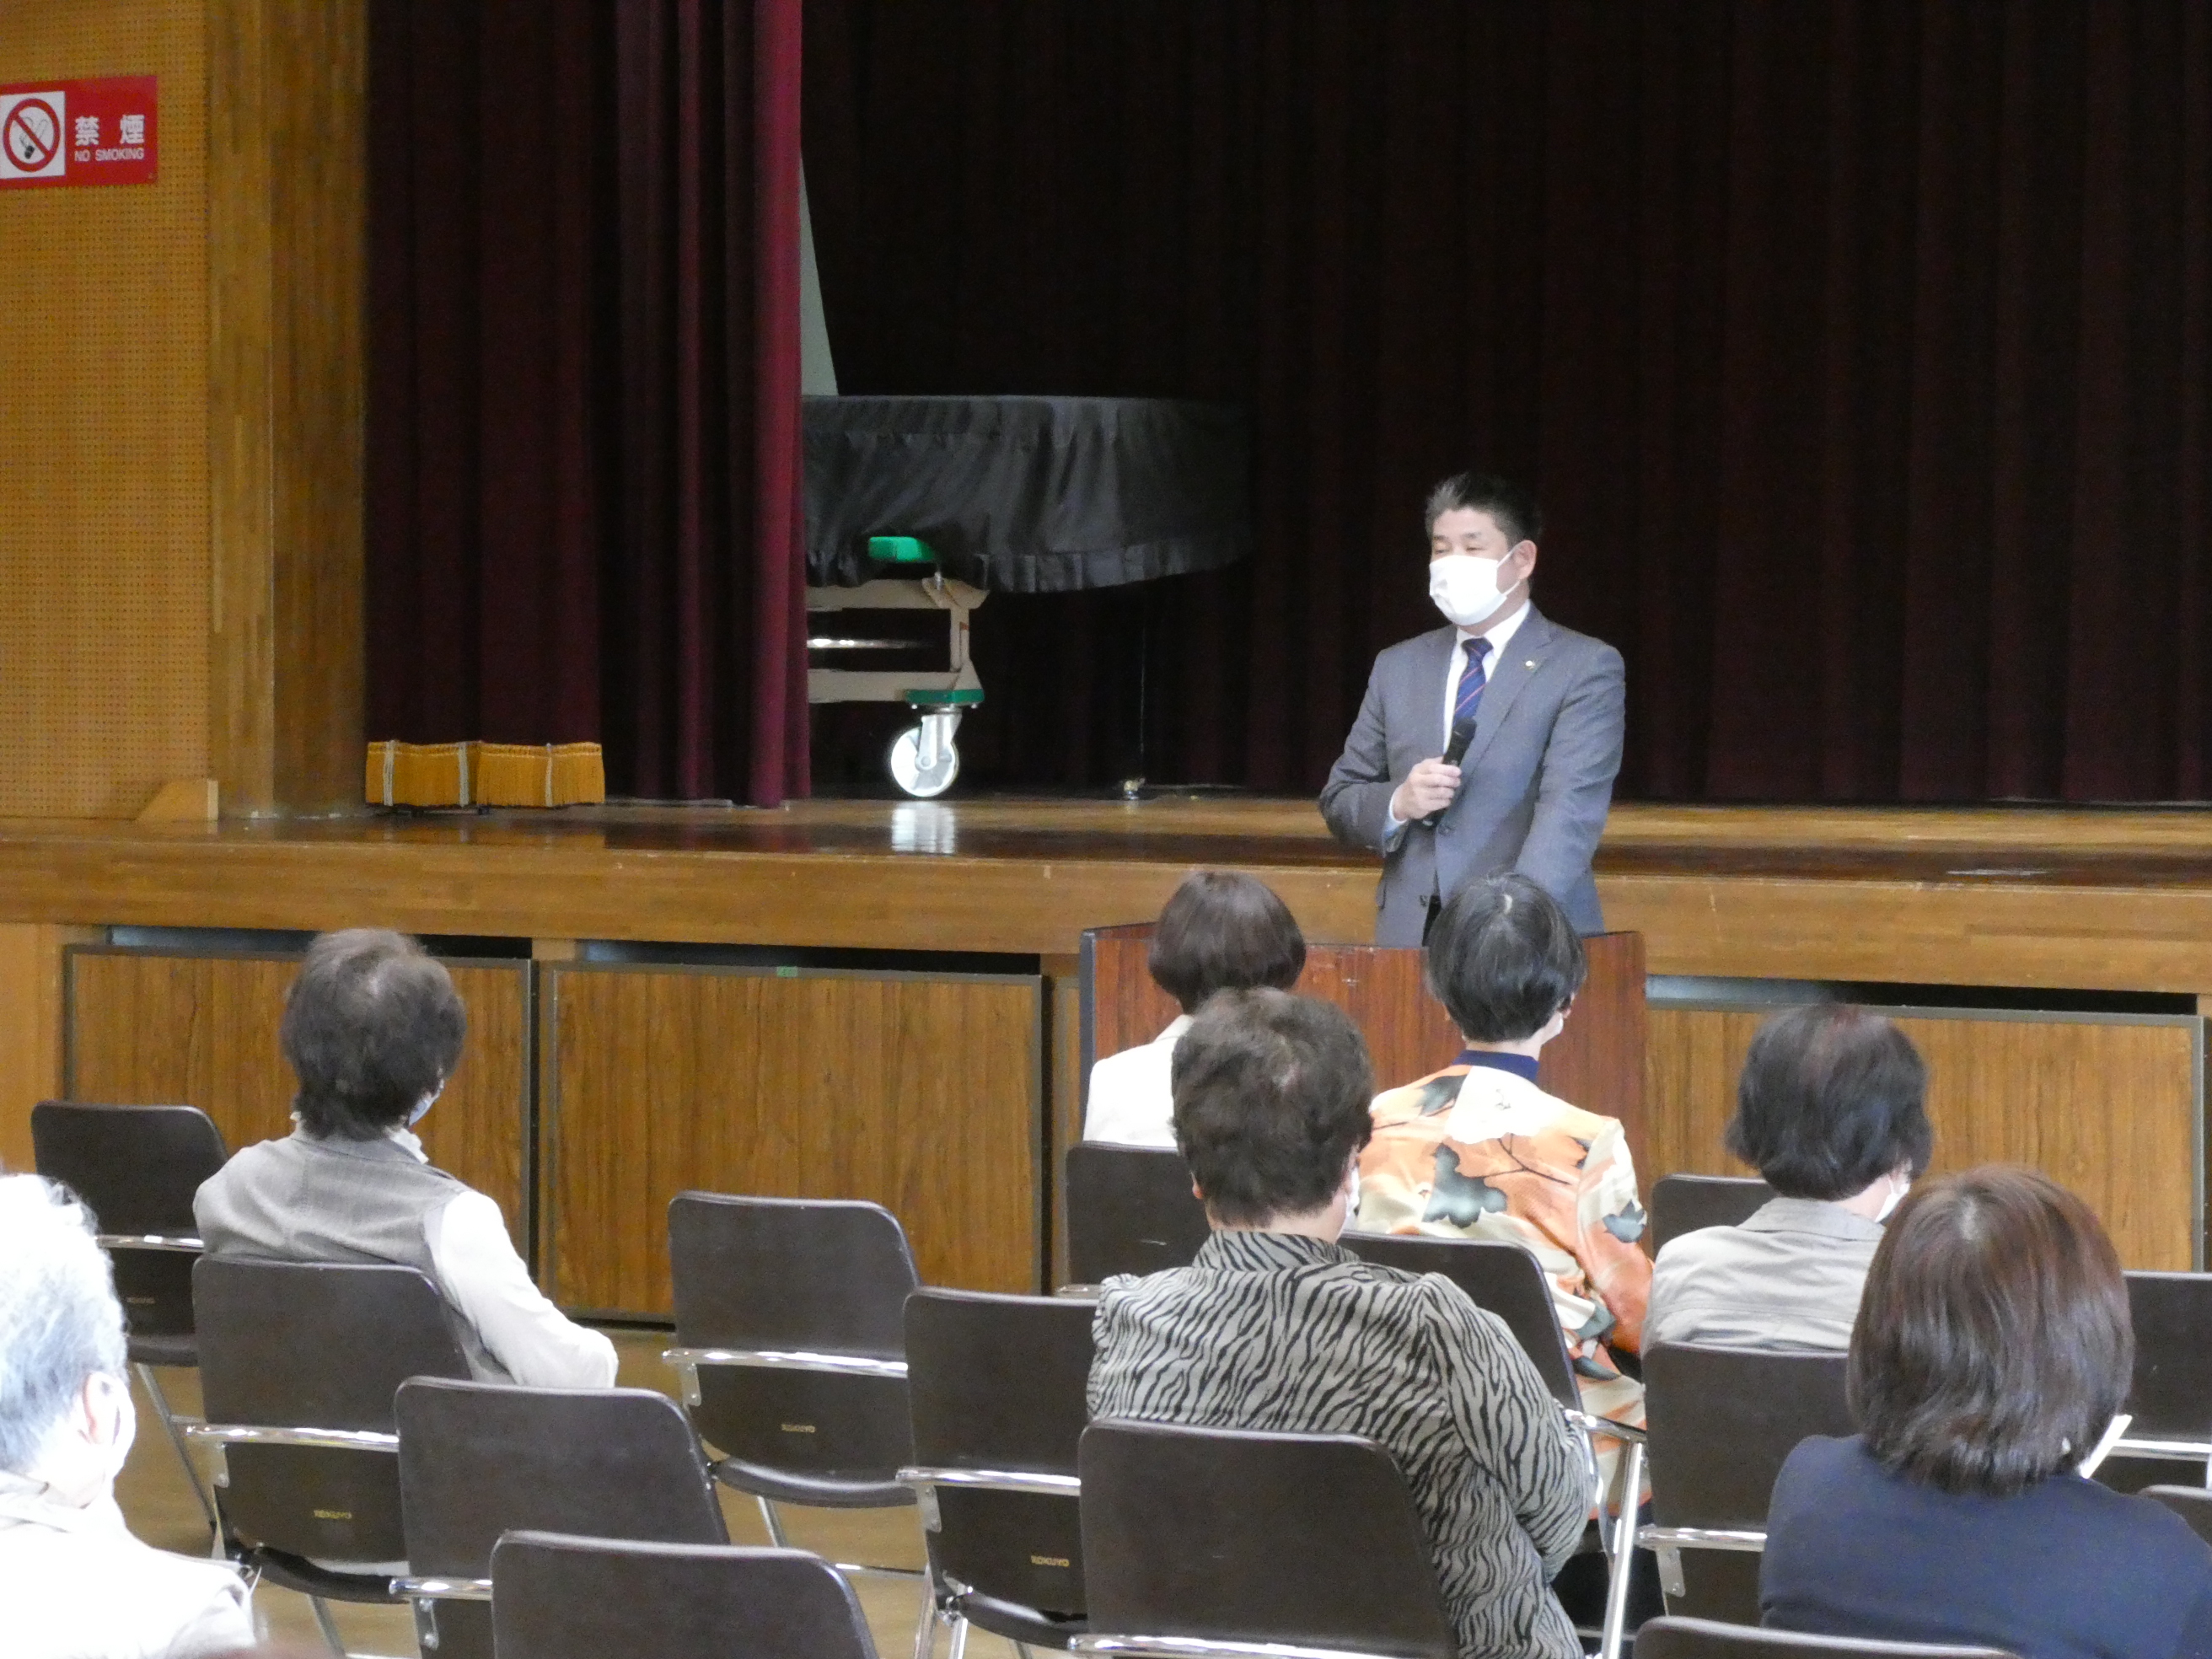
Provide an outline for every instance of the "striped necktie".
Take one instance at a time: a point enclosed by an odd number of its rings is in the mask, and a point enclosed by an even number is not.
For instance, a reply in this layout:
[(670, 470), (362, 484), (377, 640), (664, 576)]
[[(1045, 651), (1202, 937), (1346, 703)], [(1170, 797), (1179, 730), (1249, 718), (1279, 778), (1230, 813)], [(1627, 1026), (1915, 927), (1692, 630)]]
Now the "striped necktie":
[(1490, 641), (1478, 635), (1464, 641), (1467, 660), (1458, 683), (1452, 725), (1454, 737), (1464, 730), (1471, 734), (1486, 681), (1483, 662), (1490, 649)]

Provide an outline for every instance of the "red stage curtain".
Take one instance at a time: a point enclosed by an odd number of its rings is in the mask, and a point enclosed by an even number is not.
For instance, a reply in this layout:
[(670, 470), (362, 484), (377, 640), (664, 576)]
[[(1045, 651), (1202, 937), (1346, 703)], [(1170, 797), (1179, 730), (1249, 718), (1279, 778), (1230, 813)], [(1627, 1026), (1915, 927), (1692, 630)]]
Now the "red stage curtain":
[(371, 33), (369, 654), (371, 735), (416, 740), (603, 741), (615, 793), (775, 802), (807, 787), (799, 493), (797, 233), (799, 6), (795, 0), (375, 0)]
[(1246, 568), (1118, 595), (994, 599), (976, 621), (988, 705), (961, 734), (970, 777), (1089, 783), (1119, 776), (1138, 619), (1149, 615), (1152, 775), (1312, 789), (1337, 751), (1376, 648), (1431, 625), (1418, 504), (1436, 477), (1474, 461), (1528, 477), (1547, 503), (1540, 602), (1627, 653), (1632, 707), (1624, 794), (1672, 799), (1888, 800), (2203, 797), (2212, 755), (2212, 9), (2196, 0), (1679, 0), (1649, 7), (1591, 0), (807, 0), (806, 145), (829, 320), (845, 391), (1184, 395), (1242, 401), (1255, 420), (1259, 555)]

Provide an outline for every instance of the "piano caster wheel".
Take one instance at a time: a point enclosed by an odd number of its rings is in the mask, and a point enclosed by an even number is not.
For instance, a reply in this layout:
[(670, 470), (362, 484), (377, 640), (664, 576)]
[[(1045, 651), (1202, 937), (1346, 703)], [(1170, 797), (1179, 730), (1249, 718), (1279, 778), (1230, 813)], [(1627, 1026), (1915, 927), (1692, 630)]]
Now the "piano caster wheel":
[(920, 722), (901, 732), (890, 746), (888, 761), (890, 775), (902, 793), (918, 799), (930, 799), (944, 793), (957, 778), (960, 760), (952, 738), (960, 719), (957, 711), (924, 713)]

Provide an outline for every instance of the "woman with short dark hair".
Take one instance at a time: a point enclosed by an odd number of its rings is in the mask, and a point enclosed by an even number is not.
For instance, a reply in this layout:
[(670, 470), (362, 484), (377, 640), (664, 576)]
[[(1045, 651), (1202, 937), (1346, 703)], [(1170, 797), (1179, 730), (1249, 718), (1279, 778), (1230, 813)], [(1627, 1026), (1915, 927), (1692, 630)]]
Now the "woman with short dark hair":
[(1206, 1000), (1218, 991), (1267, 988), (1287, 990), (1296, 986), (1307, 952), (1303, 934), (1287, 907), (1267, 884), (1237, 872), (1198, 871), (1182, 880), (1159, 915), (1148, 951), (1148, 969), (1154, 981), (1176, 1000), (1183, 1012), (1152, 1042), (1097, 1060), (1091, 1070), (1084, 1138), (1121, 1144), (1169, 1147), (1174, 1146), (1170, 1065), (1177, 1043)]
[(1368, 1265), (1340, 1244), (1359, 1152), (1368, 1138), (1371, 1072), (1364, 1043), (1346, 1013), (1328, 1005), (1266, 988), (1216, 994), (1199, 1012), (1174, 1055), (1174, 1131), (1215, 1230), (1190, 1267), (1107, 1282), (1095, 1321), (1091, 1415), (1209, 1427), (1365, 1436), (1386, 1447), (1407, 1478), (1464, 1659), (1581, 1659), (1577, 1632), (1547, 1587), (1580, 1539), (1592, 1488), (1581, 1444), (1502, 1321), (1476, 1307), (1447, 1279)]
[[(1363, 1155), (1356, 1229), (1516, 1243), (1538, 1259), (1572, 1359), (1586, 1413), (1638, 1428), (1643, 1424), (1642, 1386), (1616, 1364), (1616, 1352), (1639, 1351), (1652, 1264), (1639, 1243), (1645, 1219), (1622, 1123), (1548, 1093), (1538, 1082), (1540, 1051), (1561, 1030), (1588, 972), (1583, 944), (1559, 902), (1527, 876), (1502, 875), (1468, 883), (1442, 908), (1425, 945), (1426, 985), (1449, 1013), (1465, 1046), (1449, 1066), (1379, 1095), (1371, 1104), (1375, 1138)], [(1602, 1440), (1600, 1454), (1610, 1477), (1620, 1442)]]
[(1929, 1182), (1899, 1208), (1874, 1256), (1850, 1346), (1847, 1389), (1860, 1436), (1808, 1438), (1790, 1455), (1773, 1489), (1760, 1577), (1764, 1623), (1810, 1633), (1988, 1646), (2035, 1659), (2170, 1659), (2212, 1653), (2212, 1552), (2178, 1516), (2148, 1500), (2110, 1491), (2075, 1472), (2105, 1437), (2130, 1386), (2134, 1344), (2121, 1265), (2099, 1220), (2080, 1200), (2034, 1170), (1990, 1166)]
[(1911, 1040), (1892, 1022), (1856, 1008), (1827, 1003), (1794, 1009), (1768, 1020), (1754, 1038), (1740, 1079), (1736, 1110), (1724, 1137), (1729, 1152), (1757, 1169), (1778, 1194), (1740, 1225), (1703, 1229), (1669, 1240), (1656, 1259), (1646, 1333), (1647, 1341), (1705, 1342), (1781, 1350), (1843, 1350), (1848, 1346), (1867, 1270), (1883, 1235), (1881, 1224), (1929, 1162), (1933, 1133), (1924, 1110), (1926, 1067)]
[(193, 1208), (210, 1253), (299, 1261), (400, 1263), (424, 1273), (458, 1314), (463, 1350), (477, 1378), (543, 1386), (612, 1387), (617, 1358), (608, 1337), (568, 1322), (536, 1286), (511, 1243), (496, 1201), (430, 1165), (411, 1127), (433, 1105), (462, 1054), (467, 1015), (446, 969), (414, 940), (385, 930), (352, 929), (317, 937), (287, 995), (279, 1043), (298, 1080), (292, 1135), (243, 1149), (199, 1188)]

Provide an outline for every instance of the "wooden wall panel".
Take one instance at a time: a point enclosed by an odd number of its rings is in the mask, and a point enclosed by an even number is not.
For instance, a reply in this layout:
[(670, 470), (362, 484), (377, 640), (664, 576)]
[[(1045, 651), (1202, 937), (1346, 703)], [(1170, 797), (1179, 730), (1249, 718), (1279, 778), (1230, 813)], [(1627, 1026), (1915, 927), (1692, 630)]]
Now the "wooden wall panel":
[[(1898, 1021), (1926, 1057), (1930, 1074), (1929, 1115), (1936, 1133), (1933, 1168), (1940, 1173), (1995, 1161), (2034, 1165), (2076, 1192), (2099, 1212), (2129, 1267), (2187, 1270), (2192, 1264), (2195, 1224), (2197, 1104), (2194, 1063), (2198, 1036), (2194, 1022), (2158, 1024), (2098, 1021), (1904, 1018)], [(1721, 1134), (1733, 1110), (1736, 1079), (1753, 1036), (1771, 1011), (1652, 1010), (1646, 1091), (1652, 1179), (1670, 1172), (1747, 1173), (1721, 1149)]]
[(1036, 978), (951, 978), (718, 969), (551, 965), (544, 973), (550, 1085), (543, 1097), (550, 1279), (564, 1307), (659, 1316), (670, 1310), (665, 1210), (676, 1193), (692, 1188), (744, 1194), (864, 1198), (885, 1205), (905, 1226), (926, 1283), (1022, 1292), (1041, 1288), (1042, 985)]
[[(233, 1149), (288, 1134), (295, 1079), (282, 1058), (277, 1036), (284, 995), (297, 969), (296, 958), (270, 957), (176, 955), (86, 946), (69, 952), (68, 1092), (71, 1098), (100, 1103), (184, 1103), (209, 1112)], [(527, 1247), (524, 1148), (528, 1116), (526, 1042), (529, 1028), (527, 971), (524, 964), (453, 961), (447, 963), (470, 1015), (469, 1042), (442, 1097), (416, 1128), (433, 1162), (499, 1202), (519, 1247)]]
[(206, 0), (210, 104), (207, 243), (212, 571), (210, 750), (227, 812), (360, 808), (364, 708), (365, 366), (367, 0)]
[(95, 938), (95, 930), (48, 925), (0, 924), (0, 1171), (24, 1171), (35, 1167), (29, 1115), (36, 1103), (63, 1093), (64, 1063), (63, 1018), (65, 948)]
[[(1539, 1075), (1543, 1086), (1575, 1103), (1621, 1120), (1639, 1170), (1644, 1161), (1645, 978), (1643, 940), (1636, 934), (1612, 933), (1587, 939), (1590, 976), (1561, 1036), (1544, 1049)], [(1448, 1065), (1463, 1045), (1443, 1006), (1429, 994), (1423, 980), (1424, 953), (1418, 948), (1310, 944), (1297, 991), (1332, 1002), (1349, 1012), (1367, 1040), (1378, 1090), (1397, 1086)], [(1091, 930), (1085, 936), (1091, 963), (1093, 1057), (1151, 1042), (1181, 1010), (1151, 979), (1146, 963), (1152, 923)]]
[(169, 780), (208, 774), (209, 621), (205, 74), (202, 0), (71, 0), (0, 6), (0, 84), (65, 77), (150, 73), (158, 78), (158, 180), (148, 185), (0, 191), (0, 815), (131, 817)]

